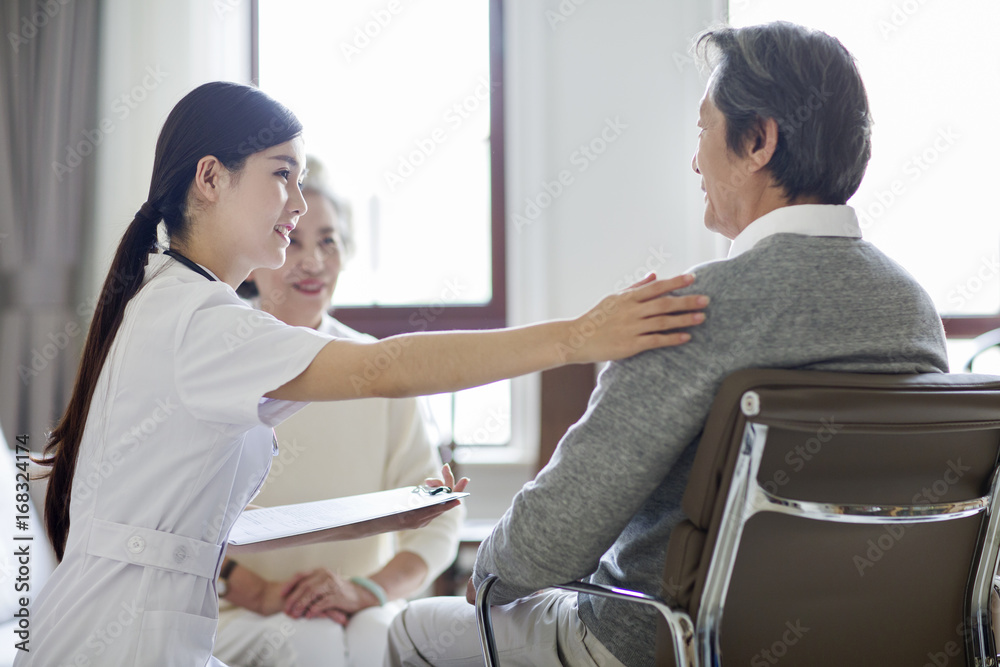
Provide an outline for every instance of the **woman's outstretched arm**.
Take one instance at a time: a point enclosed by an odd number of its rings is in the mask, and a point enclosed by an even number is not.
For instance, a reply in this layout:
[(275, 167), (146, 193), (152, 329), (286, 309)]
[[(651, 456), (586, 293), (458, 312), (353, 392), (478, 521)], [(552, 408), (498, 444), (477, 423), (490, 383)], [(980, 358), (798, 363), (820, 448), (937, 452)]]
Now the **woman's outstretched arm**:
[(336, 340), (327, 344), (303, 373), (266, 395), (271, 398), (301, 401), (336, 400), (370, 397), (403, 397), (454, 391), (567, 364), (621, 359), (649, 349), (682, 344), (691, 336), (677, 330), (700, 324), (705, 315), (697, 311), (707, 305), (707, 298), (696, 296), (671, 297), (667, 293), (693, 283), (693, 276), (687, 275), (638, 285), (610, 296), (579, 318), (489, 331), (403, 334), (372, 343)]

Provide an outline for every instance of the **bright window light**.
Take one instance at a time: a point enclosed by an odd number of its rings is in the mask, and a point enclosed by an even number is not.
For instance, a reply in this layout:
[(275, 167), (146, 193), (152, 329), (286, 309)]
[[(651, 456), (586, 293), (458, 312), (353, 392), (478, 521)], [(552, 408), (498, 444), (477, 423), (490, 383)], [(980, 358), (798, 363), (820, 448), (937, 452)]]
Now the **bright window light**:
[(990, 198), (997, 192), (995, 158), (1000, 148), (1000, 135), (991, 129), (991, 110), (1000, 108), (1000, 90), (992, 76), (1000, 63), (994, 27), (1000, 20), (1000, 4), (994, 0), (964, 0), (960, 3), (919, 0), (839, 0), (835, 2), (804, 2), (800, 0), (733, 0), (729, 3), (730, 21), (736, 27), (782, 19), (822, 30), (838, 38), (856, 56), (868, 93), (874, 119), (872, 160), (860, 189), (850, 202), (859, 214), (865, 237), (902, 265), (929, 291), (939, 311), (946, 315), (995, 315), (1000, 309), (1000, 226)]
[[(352, 205), (356, 253), (339, 279), (334, 301), (337, 306), (415, 306), (412, 325), (440, 306), (488, 303), (492, 296), (491, 273), (489, 10), (488, 0), (423, 0), (417, 3), (380, 0), (259, 0), (259, 87), (291, 109), (303, 123), (307, 152), (321, 159), (331, 175), (334, 189)], [(510, 442), (511, 384), (506, 381), (462, 392), (431, 397), (428, 402), (443, 441), (463, 445), (504, 445)]]
[(303, 123), (307, 151), (323, 160), (333, 177), (333, 187), (353, 205), (357, 252), (337, 286), (336, 303), (343, 306), (432, 304), (437, 305), (482, 304), (491, 299), (489, 92), (489, 3), (485, 0), (423, 0), (416, 2), (297, 0), (259, 0), (259, 87), (293, 110)]

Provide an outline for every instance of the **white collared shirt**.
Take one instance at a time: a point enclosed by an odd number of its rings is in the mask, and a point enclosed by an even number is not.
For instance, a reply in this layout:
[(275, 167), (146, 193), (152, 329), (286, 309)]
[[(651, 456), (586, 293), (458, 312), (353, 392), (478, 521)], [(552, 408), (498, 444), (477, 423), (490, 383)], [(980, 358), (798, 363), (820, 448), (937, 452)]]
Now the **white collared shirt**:
[(732, 259), (749, 250), (762, 240), (776, 233), (789, 233), (810, 236), (861, 238), (862, 234), (855, 211), (850, 205), (826, 205), (806, 204), (781, 207), (762, 216), (743, 229), (732, 242), (728, 258)]

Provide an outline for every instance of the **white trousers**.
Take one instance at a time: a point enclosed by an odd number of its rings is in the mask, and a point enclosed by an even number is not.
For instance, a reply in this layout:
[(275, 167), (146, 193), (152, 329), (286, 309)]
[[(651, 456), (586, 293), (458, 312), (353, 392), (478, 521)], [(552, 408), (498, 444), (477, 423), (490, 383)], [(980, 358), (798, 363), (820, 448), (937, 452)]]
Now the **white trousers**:
[[(577, 596), (574, 592), (551, 589), (503, 606), (493, 607), (491, 615), (500, 662), (503, 667), (562, 667), (625, 667), (597, 639), (580, 619), (577, 612)], [(389, 644), (385, 667), (480, 667), (484, 664), (474, 607), (461, 597), (439, 597), (413, 601), (395, 618), (389, 629)]]
[(402, 602), (391, 602), (384, 606), (366, 609), (353, 616), (346, 628), (328, 619), (294, 619), (280, 613), (266, 618), (245, 610), (228, 611), (232, 618), (219, 630), (213, 654), (231, 667), (376, 667), (382, 664), (385, 654), (387, 627), (403, 606)]

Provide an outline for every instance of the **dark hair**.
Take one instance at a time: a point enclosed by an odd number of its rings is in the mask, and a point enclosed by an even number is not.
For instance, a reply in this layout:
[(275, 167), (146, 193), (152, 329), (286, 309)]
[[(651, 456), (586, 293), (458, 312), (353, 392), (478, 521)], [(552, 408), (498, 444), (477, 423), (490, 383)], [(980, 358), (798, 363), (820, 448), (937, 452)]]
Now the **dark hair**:
[(853, 57), (838, 40), (823, 32), (782, 21), (741, 28), (725, 27), (704, 32), (696, 41), (696, 52), (712, 71), (708, 95), (727, 120), (727, 147), (738, 155), (745, 155), (745, 139), (761, 120), (773, 118), (778, 122), (778, 143), (768, 167), (776, 183), (784, 189), (789, 202), (801, 196), (816, 196), (825, 204), (843, 204), (858, 190), (871, 155), (871, 119), (866, 92)]
[(293, 138), (301, 133), (301, 124), (289, 110), (256, 88), (228, 82), (213, 82), (199, 86), (179, 101), (168, 116), (158, 138), (148, 197), (124, 233), (101, 291), (83, 351), (81, 363), (67, 410), (49, 437), (42, 464), (51, 467), (45, 505), (46, 527), (58, 558), (62, 560), (69, 528), (69, 513), (73, 476), (84, 429), (96, 383), (123, 318), (126, 305), (142, 286), (148, 255), (157, 250), (157, 229), (161, 218), (171, 239), (184, 239), (190, 222), (188, 193), (195, 176), (198, 160), (212, 154), (229, 170), (238, 176), (250, 155)]

